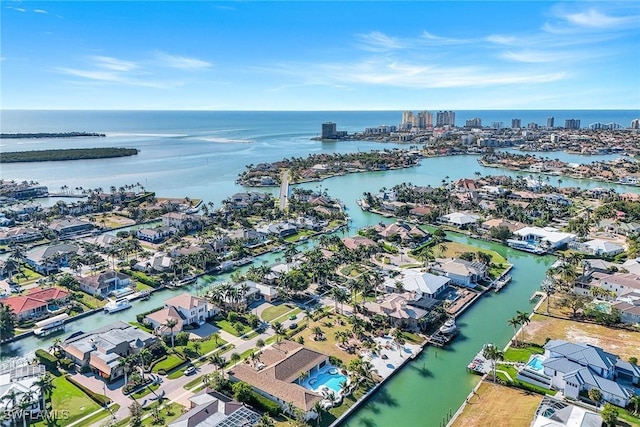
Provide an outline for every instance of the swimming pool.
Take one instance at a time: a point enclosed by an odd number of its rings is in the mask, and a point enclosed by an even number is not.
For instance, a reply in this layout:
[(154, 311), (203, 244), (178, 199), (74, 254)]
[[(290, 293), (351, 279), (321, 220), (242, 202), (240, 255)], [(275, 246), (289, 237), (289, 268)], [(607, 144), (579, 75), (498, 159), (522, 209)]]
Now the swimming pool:
[(542, 356), (538, 355), (534, 355), (529, 361), (526, 366), (531, 369), (543, 373), (544, 369), (543, 363), (544, 359)]
[(307, 388), (317, 392), (322, 392), (323, 388), (326, 387), (336, 393), (340, 393), (341, 389), (342, 389), (341, 384), (348, 379), (347, 377), (341, 373), (336, 367), (330, 367), (330, 368), (308, 379), (304, 385)]

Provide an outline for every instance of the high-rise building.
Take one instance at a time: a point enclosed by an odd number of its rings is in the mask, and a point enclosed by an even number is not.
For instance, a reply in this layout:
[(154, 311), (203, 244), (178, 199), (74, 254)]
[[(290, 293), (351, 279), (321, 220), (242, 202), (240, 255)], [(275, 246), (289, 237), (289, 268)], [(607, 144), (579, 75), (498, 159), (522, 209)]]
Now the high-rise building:
[(326, 122), (322, 124), (322, 139), (332, 139), (336, 138), (337, 132), (337, 128), (335, 123), (331, 122)]
[(430, 112), (425, 110), (418, 113), (419, 123), (421, 128), (433, 127), (433, 114)]
[(436, 123), (438, 127), (443, 126), (455, 126), (455, 112), (453, 111), (438, 111), (437, 116)]
[(503, 128), (504, 126), (503, 122), (492, 122), (491, 127), (494, 129), (499, 130)]
[(465, 127), (468, 128), (481, 128), (482, 126), (482, 122), (481, 118), (476, 117), (476, 118), (469, 119), (465, 121)]
[(547, 116), (546, 126), (549, 130), (550, 129), (554, 128), (554, 117), (552, 116), (548, 117)]
[(630, 128), (633, 129), (640, 129), (640, 119), (634, 119), (631, 121)]
[(410, 128), (413, 123), (414, 116), (412, 111), (404, 111), (402, 115), (401, 128)]
[(517, 118), (513, 118), (512, 121), (511, 128), (516, 129), (520, 129), (521, 127), (521, 119)]
[(565, 122), (564, 128), (567, 129), (580, 129), (580, 119), (566, 119)]

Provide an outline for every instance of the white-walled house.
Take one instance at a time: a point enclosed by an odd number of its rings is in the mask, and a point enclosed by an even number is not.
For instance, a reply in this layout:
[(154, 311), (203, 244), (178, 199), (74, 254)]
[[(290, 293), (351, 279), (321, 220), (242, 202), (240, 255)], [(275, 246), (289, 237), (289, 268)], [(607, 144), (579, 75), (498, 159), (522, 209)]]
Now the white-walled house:
[(467, 261), (462, 259), (454, 258), (456, 259), (442, 260), (438, 261), (432, 266), (431, 270), (438, 273), (448, 278), (457, 285), (473, 288), (482, 280), (488, 277), (487, 267), (484, 263)]

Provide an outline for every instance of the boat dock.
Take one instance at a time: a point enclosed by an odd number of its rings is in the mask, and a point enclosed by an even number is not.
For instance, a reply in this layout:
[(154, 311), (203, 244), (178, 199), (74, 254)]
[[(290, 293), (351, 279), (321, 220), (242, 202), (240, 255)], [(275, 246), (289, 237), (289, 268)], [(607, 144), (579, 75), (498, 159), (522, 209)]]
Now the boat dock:
[(495, 292), (498, 292), (512, 280), (512, 276), (507, 274), (500, 279), (496, 280), (493, 284), (493, 289), (494, 287)]
[(481, 375), (484, 375), (491, 372), (491, 362), (483, 356), (484, 350), (484, 346), (476, 355), (472, 361), (468, 364), (467, 369), (471, 372)]

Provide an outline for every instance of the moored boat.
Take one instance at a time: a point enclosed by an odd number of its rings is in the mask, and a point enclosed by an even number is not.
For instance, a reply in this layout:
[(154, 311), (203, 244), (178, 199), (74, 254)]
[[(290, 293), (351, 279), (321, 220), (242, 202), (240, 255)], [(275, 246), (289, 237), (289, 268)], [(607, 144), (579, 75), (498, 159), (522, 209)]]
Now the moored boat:
[(455, 322), (455, 318), (449, 318), (439, 329), (439, 333), (446, 335), (450, 335), (456, 332), (458, 328)]
[(122, 298), (114, 301), (113, 300), (108, 303), (104, 306), (104, 310), (109, 313), (113, 313), (130, 308), (132, 306), (131, 302), (127, 299), (126, 298)]

